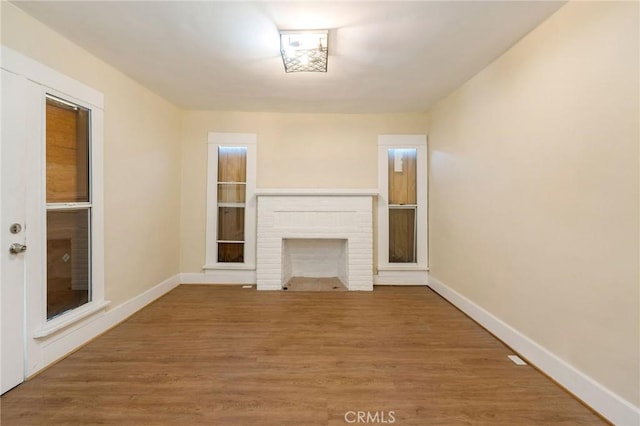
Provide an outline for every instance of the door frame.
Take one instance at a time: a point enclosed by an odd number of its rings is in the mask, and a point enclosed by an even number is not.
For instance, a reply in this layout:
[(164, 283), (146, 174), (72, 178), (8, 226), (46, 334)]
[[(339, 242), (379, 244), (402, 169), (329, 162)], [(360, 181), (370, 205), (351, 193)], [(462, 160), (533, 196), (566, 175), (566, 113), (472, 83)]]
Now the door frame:
[[(86, 320), (105, 309), (111, 303), (105, 300), (104, 287), (104, 234), (103, 171), (104, 97), (102, 93), (44, 65), (5, 46), (0, 46), (2, 58), (1, 69), (24, 77), (40, 90), (40, 108), (36, 120), (40, 123), (39, 136), (30, 138), (26, 145), (27, 154), (26, 175), (27, 197), (25, 221), (28, 229), (26, 237), (27, 250), (25, 258), (26, 266), (24, 307), (25, 379), (33, 375), (87, 341)], [(45, 169), (46, 125), (45, 102), (47, 93), (70, 101), (91, 110), (91, 189), (92, 195), (91, 238), (91, 266), (92, 300), (78, 308), (47, 321), (46, 314), (46, 173)], [(5, 344), (0, 335), (1, 344)]]

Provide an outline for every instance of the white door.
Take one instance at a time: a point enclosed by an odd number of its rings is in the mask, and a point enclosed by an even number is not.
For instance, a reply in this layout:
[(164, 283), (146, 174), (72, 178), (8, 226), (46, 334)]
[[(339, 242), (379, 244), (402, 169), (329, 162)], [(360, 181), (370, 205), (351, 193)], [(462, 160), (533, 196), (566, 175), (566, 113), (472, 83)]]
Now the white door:
[(40, 96), (38, 86), (21, 76), (2, 70), (1, 83), (2, 93), (1, 126), (1, 171), (0, 176), (1, 188), (0, 233), (1, 237), (0, 256), (1, 285), (0, 290), (0, 348), (1, 364), (0, 377), (1, 387), (1, 394), (21, 383), (25, 377), (25, 281), (26, 265), (29, 255), (27, 248), (26, 199), (26, 150), (28, 137), (37, 137), (40, 127), (38, 120), (38, 111), (34, 109)]
[(0, 366), (0, 393), (4, 393), (91, 338), (91, 333), (76, 333), (91, 316), (103, 310), (110, 303), (104, 300), (102, 174), (103, 94), (1, 45), (2, 54), (0, 96), (1, 101), (0, 120)]

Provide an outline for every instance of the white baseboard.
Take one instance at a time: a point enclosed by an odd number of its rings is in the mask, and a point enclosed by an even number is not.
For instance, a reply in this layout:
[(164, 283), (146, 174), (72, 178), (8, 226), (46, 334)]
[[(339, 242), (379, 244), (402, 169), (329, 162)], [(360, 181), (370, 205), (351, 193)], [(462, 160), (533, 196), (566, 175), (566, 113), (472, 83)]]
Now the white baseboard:
[(78, 325), (47, 339), (42, 345), (42, 366), (36, 372), (41, 370), (74, 351), (93, 339), (126, 319), (150, 303), (176, 287), (180, 284), (179, 273), (131, 299), (105, 312), (92, 316)]
[(424, 270), (378, 270), (378, 274), (373, 276), (373, 285), (391, 285), (414, 286), (426, 286), (428, 281), (427, 279), (428, 273)]
[(432, 276), (428, 277), (430, 287), (444, 298), (492, 333), (528, 361), (542, 371), (608, 420), (617, 425), (640, 425), (640, 408), (635, 406), (557, 356), (481, 307)]
[(244, 284), (256, 284), (256, 270), (208, 270), (207, 272), (199, 273), (180, 273), (180, 280), (182, 284), (229, 284), (233, 285)]

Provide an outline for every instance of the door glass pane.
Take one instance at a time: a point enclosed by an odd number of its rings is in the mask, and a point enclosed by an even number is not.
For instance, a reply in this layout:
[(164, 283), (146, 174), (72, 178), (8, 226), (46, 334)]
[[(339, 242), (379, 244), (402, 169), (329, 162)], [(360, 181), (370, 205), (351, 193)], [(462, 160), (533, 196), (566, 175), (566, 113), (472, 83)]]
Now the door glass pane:
[(416, 190), (417, 178), (416, 180), (417, 149), (396, 149), (388, 149), (388, 170), (389, 204), (402, 205), (414, 205), (417, 203)]
[(412, 263), (416, 262), (415, 245), (415, 230), (416, 222), (415, 209), (409, 208), (392, 209), (389, 210), (389, 263)]
[(69, 211), (51, 210), (47, 212), (47, 319), (50, 319), (62, 313), (80, 306), (90, 301), (90, 266), (89, 209)]
[(89, 110), (47, 97), (46, 105), (46, 203), (67, 202), (89, 202)]

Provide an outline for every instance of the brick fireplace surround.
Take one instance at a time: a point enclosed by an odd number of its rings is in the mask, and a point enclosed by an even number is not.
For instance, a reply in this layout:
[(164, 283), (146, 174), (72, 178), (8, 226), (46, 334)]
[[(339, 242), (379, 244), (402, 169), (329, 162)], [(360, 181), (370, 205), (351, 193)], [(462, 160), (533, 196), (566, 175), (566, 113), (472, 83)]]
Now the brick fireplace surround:
[[(310, 274), (323, 277), (322, 264), (327, 259), (326, 246), (322, 240), (346, 240), (346, 274), (340, 273), (348, 290), (373, 291), (373, 197), (377, 194), (377, 190), (360, 189), (293, 189), (256, 189), (258, 199), (257, 212), (257, 259), (256, 270), (258, 290), (281, 290), (286, 273), (283, 273), (283, 248), (285, 240), (295, 240), (304, 241), (306, 250), (317, 242), (319, 251), (318, 266), (307, 265), (306, 269)], [(344, 258), (344, 253), (336, 253), (336, 258)]]

